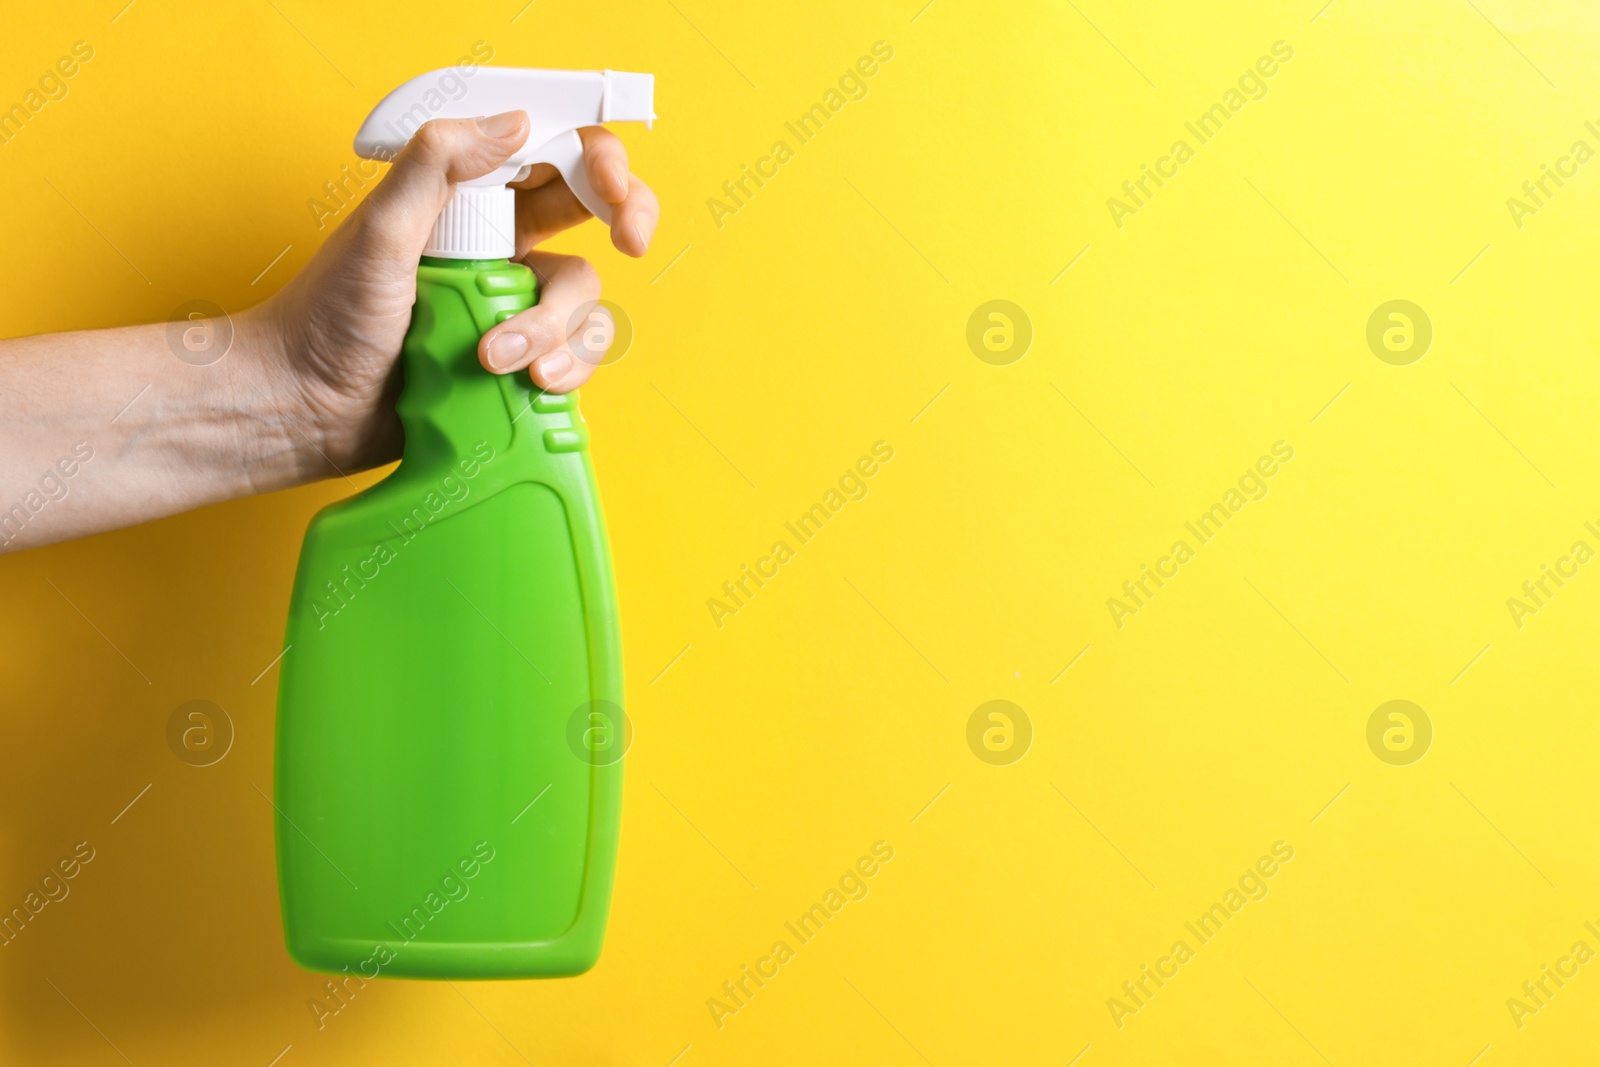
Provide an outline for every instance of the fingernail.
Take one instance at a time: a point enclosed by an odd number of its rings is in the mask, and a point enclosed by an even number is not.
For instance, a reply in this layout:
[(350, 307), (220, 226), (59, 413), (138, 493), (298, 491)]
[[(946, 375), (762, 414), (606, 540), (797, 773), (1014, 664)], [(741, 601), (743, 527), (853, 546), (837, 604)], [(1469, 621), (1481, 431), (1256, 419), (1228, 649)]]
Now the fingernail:
[(572, 358), (566, 351), (558, 351), (543, 357), (534, 364), (537, 376), (546, 386), (555, 385), (568, 371), (572, 365)]
[(520, 112), (512, 111), (478, 119), (477, 123), (480, 130), (489, 137), (496, 139), (506, 138), (516, 132), (522, 121)]
[(641, 246), (641, 250), (647, 249), (657, 222), (646, 213), (635, 218), (633, 228)]
[(509, 330), (496, 335), (490, 340), (487, 351), (490, 366), (497, 370), (504, 370), (510, 366), (528, 350), (528, 340), (522, 334)]
[(619, 162), (612, 165), (608, 170), (614, 186), (625, 196), (629, 188), (628, 171), (624, 165)]

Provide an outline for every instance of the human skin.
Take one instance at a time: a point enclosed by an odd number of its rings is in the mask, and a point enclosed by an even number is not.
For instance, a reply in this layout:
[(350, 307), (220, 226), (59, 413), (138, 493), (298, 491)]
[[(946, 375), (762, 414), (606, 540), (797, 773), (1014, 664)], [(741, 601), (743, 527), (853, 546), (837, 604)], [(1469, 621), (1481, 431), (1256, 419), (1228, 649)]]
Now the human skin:
[[(399, 457), (404, 438), (396, 410), (399, 350), (410, 322), (418, 264), (434, 221), (458, 182), (486, 175), (524, 144), (530, 128), (527, 115), (519, 110), (476, 120), (434, 120), (420, 129), (376, 187), (281, 292), (230, 318), (234, 341), (224, 357), (204, 367), (180, 360), (168, 345), (168, 323), (43, 335), (0, 342), (0, 552), (19, 550), (147, 521), (223, 500), (279, 489), (382, 465)], [(496, 374), (527, 369), (537, 386), (560, 394), (589, 380), (605, 351), (593, 344), (575, 350), (568, 326), (600, 295), (598, 275), (588, 260), (537, 250), (542, 241), (591, 217), (552, 168), (543, 164), (517, 185), (517, 251), (540, 278), (540, 302), (485, 334), (477, 349), (481, 364)], [(590, 182), (612, 208), (611, 243), (635, 258), (646, 252), (660, 214), (653, 192), (629, 171), (625, 150), (615, 135), (595, 126), (581, 131)], [(67, 494), (31, 510), (24, 501), (79, 441), (92, 450), (93, 460), (76, 465)]]

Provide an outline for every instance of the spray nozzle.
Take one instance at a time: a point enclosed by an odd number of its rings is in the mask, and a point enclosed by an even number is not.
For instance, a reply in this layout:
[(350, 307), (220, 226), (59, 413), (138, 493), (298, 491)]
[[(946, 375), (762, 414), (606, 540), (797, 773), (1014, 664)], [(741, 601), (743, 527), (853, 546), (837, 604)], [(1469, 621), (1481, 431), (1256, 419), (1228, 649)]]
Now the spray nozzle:
[(459, 259), (507, 258), (515, 254), (515, 193), (505, 183), (521, 180), (536, 163), (554, 165), (580, 202), (605, 224), (611, 221), (611, 205), (599, 197), (587, 179), (578, 128), (616, 121), (653, 121), (653, 74), (607, 71), (569, 71), (479, 66), (468, 75), (451, 68), (420, 75), (394, 90), (372, 110), (356, 136), (354, 148), (362, 158), (391, 160), (426, 121), (438, 118), (473, 118), (522, 109), (530, 118), (529, 138), (504, 164), (482, 177), (461, 183), (438, 219), (424, 254)]

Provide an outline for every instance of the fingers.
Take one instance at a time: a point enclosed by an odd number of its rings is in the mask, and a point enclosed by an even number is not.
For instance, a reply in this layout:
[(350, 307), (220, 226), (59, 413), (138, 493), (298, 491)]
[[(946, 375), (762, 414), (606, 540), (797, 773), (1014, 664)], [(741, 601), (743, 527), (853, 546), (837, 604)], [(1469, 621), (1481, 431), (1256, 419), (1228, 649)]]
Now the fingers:
[[(596, 192), (613, 207), (611, 233), (613, 246), (625, 254), (636, 257), (646, 253), (661, 213), (656, 195), (638, 178), (629, 172), (626, 151), (621, 140), (603, 127), (585, 127), (578, 132), (584, 143), (584, 161), (587, 175)], [(517, 210), (519, 248), (529, 248), (592, 217), (551, 167), (536, 167), (526, 180), (517, 184), (519, 191)]]
[(438, 216), (452, 195), (452, 183), (478, 178), (494, 169), (521, 147), (528, 136), (529, 121), (525, 112), (515, 111), (476, 120), (433, 120), (423, 125), (394, 160), (393, 168), (362, 205), (362, 214), (377, 236), (392, 245), (396, 253), (419, 255)]
[[(523, 146), (531, 127), (526, 113), (518, 111), (472, 120), (433, 120), (422, 126), (395, 160), (390, 172), (358, 209), (361, 245), (371, 254), (394, 260), (394, 267), (412, 272), (437, 218), (452, 196), (454, 184), (487, 175)], [(488, 370), (502, 374), (527, 368), (534, 383), (549, 392), (568, 392), (590, 379), (608, 349), (614, 332), (605, 313), (590, 315), (601, 290), (593, 265), (577, 257), (528, 250), (523, 258), (544, 280), (539, 304), (490, 330), (479, 342), (479, 359)], [(612, 243), (631, 257), (646, 253), (661, 211), (655, 194), (628, 170), (626, 151), (618, 138), (600, 127), (582, 129), (587, 177), (598, 194), (613, 206)], [(518, 248), (527, 250), (545, 238), (591, 217), (552, 168), (539, 167), (517, 186)]]
[(637, 257), (645, 255), (659, 219), (659, 203), (653, 191), (629, 171), (625, 146), (617, 136), (603, 127), (587, 127), (579, 130), (584, 146), (585, 165), (591, 184), (603, 199), (613, 205), (611, 234), (614, 247), (625, 254)]
[(588, 261), (577, 257), (537, 251), (528, 253), (526, 260), (544, 279), (539, 304), (492, 328), (480, 341), (478, 357), (487, 370), (503, 374), (527, 367), (535, 384), (550, 392), (567, 392), (589, 379), (611, 342), (606, 330), (595, 331), (587, 313), (600, 296), (598, 273)]
[(636, 177), (630, 176), (630, 188), (621, 206), (614, 209), (611, 234), (614, 247), (625, 254), (641, 258), (647, 251), (658, 221), (660, 212), (659, 202), (653, 191)]
[(603, 199), (614, 205), (622, 203), (629, 190), (629, 172), (625, 147), (616, 135), (603, 127), (586, 127), (579, 130), (579, 134), (584, 146), (584, 163), (592, 186)]

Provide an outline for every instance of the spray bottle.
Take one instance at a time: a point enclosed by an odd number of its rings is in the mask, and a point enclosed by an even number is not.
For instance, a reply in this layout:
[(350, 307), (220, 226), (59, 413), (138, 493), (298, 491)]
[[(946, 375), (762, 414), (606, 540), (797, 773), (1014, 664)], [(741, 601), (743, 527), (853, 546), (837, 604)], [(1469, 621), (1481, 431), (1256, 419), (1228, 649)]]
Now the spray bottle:
[(425, 121), (526, 110), (532, 127), (525, 146), (492, 174), (460, 185), (438, 219), (418, 272), (416, 305), (402, 351), (404, 455), (397, 469), (370, 489), (320, 511), (307, 530), (293, 589), (279, 693), (275, 802), (280, 887), (288, 951), (302, 966), (360, 977), (498, 978), (581, 974), (598, 958), (610, 899), (621, 804), (621, 757), (627, 746), (616, 605), (607, 544), (576, 394), (545, 394), (522, 372), (497, 377), (481, 368), (475, 351), (483, 332), (537, 302), (535, 276), (515, 256), (514, 182), (538, 162), (553, 164), (585, 207), (607, 223), (611, 212), (585, 175), (580, 126), (654, 119), (652, 75), (480, 67), (456, 100), (441, 92), (448, 70), (419, 76), (392, 92), (370, 113), (355, 141), (365, 158), (391, 159)]

